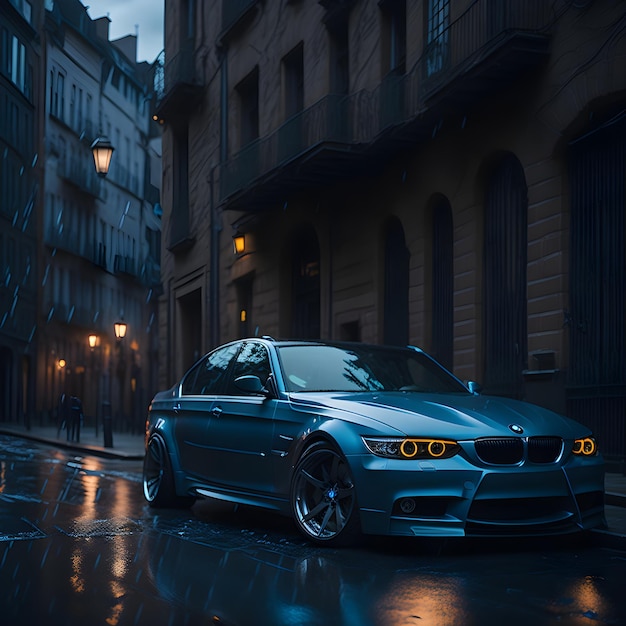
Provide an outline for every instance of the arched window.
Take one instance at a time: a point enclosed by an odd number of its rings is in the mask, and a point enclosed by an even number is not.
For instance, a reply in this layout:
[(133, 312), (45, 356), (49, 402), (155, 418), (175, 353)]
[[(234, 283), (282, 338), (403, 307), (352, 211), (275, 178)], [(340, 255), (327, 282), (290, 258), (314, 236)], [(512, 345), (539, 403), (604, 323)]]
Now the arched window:
[(319, 339), (321, 330), (320, 307), (320, 254), (317, 236), (313, 228), (308, 227), (299, 232), (294, 238), (292, 253), (292, 283), (293, 293), (292, 330), (292, 338), (303, 339)]
[(409, 316), (408, 298), (409, 280), (409, 264), (410, 254), (406, 246), (403, 227), (397, 218), (393, 218), (387, 223), (384, 242), (384, 300), (383, 323), (383, 343), (390, 345), (406, 345), (409, 341), (409, 330), (408, 326)]

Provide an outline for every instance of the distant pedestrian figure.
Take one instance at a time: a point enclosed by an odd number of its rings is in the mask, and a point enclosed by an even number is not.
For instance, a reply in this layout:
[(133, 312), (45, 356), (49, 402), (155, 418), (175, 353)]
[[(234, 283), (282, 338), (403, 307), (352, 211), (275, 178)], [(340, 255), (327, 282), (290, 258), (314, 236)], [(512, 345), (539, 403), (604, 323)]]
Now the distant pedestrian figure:
[(70, 414), (67, 428), (68, 432), (68, 440), (79, 442), (80, 440), (80, 434), (81, 424), (83, 420), (83, 412), (81, 399), (73, 395), (70, 400)]

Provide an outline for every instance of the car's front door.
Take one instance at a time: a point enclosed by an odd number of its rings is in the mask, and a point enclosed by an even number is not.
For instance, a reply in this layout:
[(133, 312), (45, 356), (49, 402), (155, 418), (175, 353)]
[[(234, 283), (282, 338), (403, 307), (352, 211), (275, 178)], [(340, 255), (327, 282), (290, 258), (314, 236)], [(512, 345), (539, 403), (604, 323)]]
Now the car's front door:
[(235, 362), (225, 394), (215, 399), (212, 408), (212, 418), (209, 426), (208, 439), (212, 459), (211, 468), (211, 482), (218, 486), (241, 490), (267, 493), (273, 491), (273, 478), (271, 449), (273, 421), (277, 400), (261, 395), (251, 395), (238, 388), (235, 382), (236, 378), (246, 375), (256, 375), (265, 385), (271, 373), (270, 365), (266, 347), (260, 342), (248, 341), (244, 345)]
[(225, 388), (230, 365), (239, 348), (239, 344), (232, 344), (215, 351), (206, 356), (189, 371), (182, 382), (179, 395), (172, 402), (172, 412), (175, 417), (175, 436), (182, 469), (187, 473), (210, 480), (214, 463), (209, 448), (209, 427), (214, 415), (212, 411), (216, 400)]

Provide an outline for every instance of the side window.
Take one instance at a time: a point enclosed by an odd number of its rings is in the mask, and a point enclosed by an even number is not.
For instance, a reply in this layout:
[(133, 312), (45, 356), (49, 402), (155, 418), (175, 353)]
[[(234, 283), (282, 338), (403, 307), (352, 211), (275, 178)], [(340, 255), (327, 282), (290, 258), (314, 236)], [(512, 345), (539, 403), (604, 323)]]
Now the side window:
[(271, 371), (267, 349), (262, 344), (254, 342), (246, 342), (238, 356), (233, 369), (233, 373), (228, 388), (227, 395), (242, 395), (241, 391), (237, 389), (234, 383), (235, 379), (242, 376), (251, 375), (257, 376), (264, 385), (270, 376)]
[(223, 392), (224, 383), (229, 367), (240, 345), (235, 344), (218, 350), (210, 354), (191, 370), (183, 382), (182, 389), (182, 395), (215, 395)]

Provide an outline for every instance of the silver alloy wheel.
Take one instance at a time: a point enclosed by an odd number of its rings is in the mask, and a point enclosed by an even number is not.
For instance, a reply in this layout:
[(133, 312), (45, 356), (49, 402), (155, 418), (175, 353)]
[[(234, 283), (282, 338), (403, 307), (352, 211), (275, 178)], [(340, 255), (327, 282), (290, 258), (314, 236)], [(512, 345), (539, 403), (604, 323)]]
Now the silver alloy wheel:
[(311, 450), (303, 456), (296, 469), (292, 490), (292, 505), (296, 521), (307, 536), (318, 541), (331, 541), (338, 537), (348, 526), (352, 527), (355, 514), (355, 490), (349, 466), (344, 457), (333, 449), (323, 446)]

